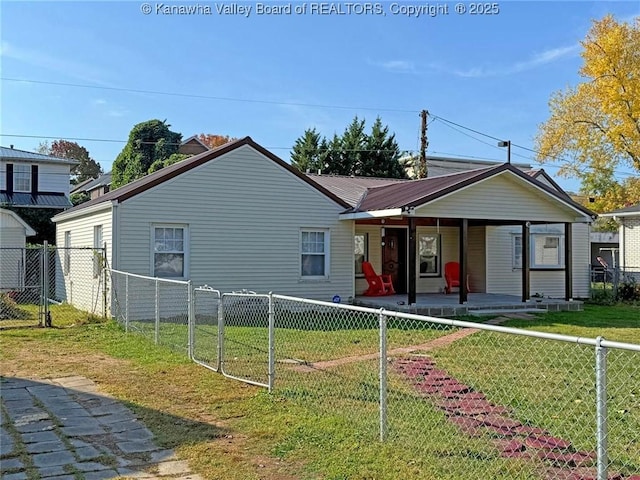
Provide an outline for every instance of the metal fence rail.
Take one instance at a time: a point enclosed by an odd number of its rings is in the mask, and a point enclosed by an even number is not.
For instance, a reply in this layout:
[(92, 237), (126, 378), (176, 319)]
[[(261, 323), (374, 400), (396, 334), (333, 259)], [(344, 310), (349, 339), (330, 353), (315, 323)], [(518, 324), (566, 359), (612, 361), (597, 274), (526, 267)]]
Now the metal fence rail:
[[(190, 352), (194, 361), (236, 379), (267, 387), (272, 392), (327, 416), (358, 438), (377, 439), (408, 449), (430, 476), (463, 478), (630, 479), (640, 474), (640, 345), (562, 335), (310, 300), (282, 295), (258, 295), (248, 292), (222, 293), (204, 286), (194, 289), (191, 296), (181, 285), (178, 291), (191, 306), (186, 308), (189, 327), (181, 337), (181, 350)], [(151, 304), (158, 301), (135, 296), (122, 294), (122, 282), (146, 281), (117, 272), (113, 286), (119, 300), (126, 299), (119, 311), (131, 331), (134, 303)]]

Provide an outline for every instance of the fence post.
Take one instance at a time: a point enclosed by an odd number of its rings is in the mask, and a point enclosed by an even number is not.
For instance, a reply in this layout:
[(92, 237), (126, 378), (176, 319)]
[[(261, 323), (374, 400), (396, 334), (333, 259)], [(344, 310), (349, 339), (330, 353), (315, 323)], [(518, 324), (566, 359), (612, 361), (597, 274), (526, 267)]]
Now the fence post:
[(102, 288), (103, 296), (103, 320), (106, 320), (107, 312), (107, 290), (108, 286), (107, 271), (107, 245), (105, 241), (102, 250), (102, 258), (100, 264), (100, 274), (102, 275), (103, 283), (103, 290)]
[(41, 326), (52, 326), (48, 324), (49, 312), (49, 305), (48, 301), (49, 295), (49, 276), (48, 245), (48, 241), (45, 240), (43, 243), (43, 287), (42, 291), (43, 301), (43, 317), (41, 320)]
[(268, 390), (271, 394), (274, 386), (275, 374), (275, 348), (274, 341), (275, 319), (273, 301), (273, 296), (272, 292), (269, 292), (268, 317)]
[(155, 331), (154, 340), (156, 345), (159, 344), (160, 330), (160, 319), (159, 290), (159, 283), (157, 277), (155, 280)]
[(600, 336), (596, 338), (596, 346), (595, 350), (596, 356), (596, 396), (597, 446), (597, 476), (598, 480), (607, 480), (608, 476), (607, 419), (607, 349), (600, 344), (605, 339)]
[(218, 314), (218, 346), (217, 350), (218, 356), (218, 371), (222, 372), (224, 361), (224, 314), (224, 304), (223, 306), (224, 295), (220, 295), (219, 299)]
[(188, 305), (188, 355), (191, 360), (193, 360), (193, 353), (194, 347), (193, 343), (194, 335), (194, 326), (195, 322), (194, 311), (195, 311), (193, 303), (194, 303), (194, 296), (192, 288), (192, 282), (190, 279), (187, 283), (188, 293), (187, 291)]
[(129, 328), (129, 274), (125, 275), (125, 332), (128, 332)]
[(380, 441), (385, 441), (388, 433), (387, 416), (387, 318), (384, 314), (384, 309), (381, 308), (379, 312), (379, 330), (380, 342), (379, 377), (379, 398), (380, 432)]

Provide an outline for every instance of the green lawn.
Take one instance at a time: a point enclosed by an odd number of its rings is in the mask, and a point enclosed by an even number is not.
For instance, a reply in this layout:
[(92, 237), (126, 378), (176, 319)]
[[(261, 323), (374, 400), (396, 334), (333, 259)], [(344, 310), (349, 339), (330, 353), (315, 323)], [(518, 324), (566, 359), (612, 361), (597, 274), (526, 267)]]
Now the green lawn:
[[(374, 358), (321, 370), (308, 367), (315, 362), (375, 352), (379, 341), (375, 322), (361, 319), (330, 326), (326, 321), (304, 322), (299, 318), (276, 329), (276, 390), (270, 396), (265, 390), (229, 380), (189, 362), (184, 355), (170, 352), (166, 345), (186, 345), (186, 326), (168, 322), (161, 327), (161, 346), (153, 346), (154, 323), (142, 325), (148, 339), (126, 333), (113, 323), (77, 325), (73, 328), (14, 330), (1, 332), (0, 370), (3, 374), (42, 377), (76, 373), (94, 378), (103, 389), (128, 402), (155, 433), (163, 446), (176, 448), (180, 457), (189, 460), (192, 469), (206, 478), (253, 479), (393, 479), (542, 478), (539, 463), (502, 458), (487, 436), (471, 437), (460, 432), (431, 401), (420, 396), (406, 380), (389, 368), (389, 441), (378, 443), (378, 359)], [(425, 354), (434, 357), (439, 367), (486, 394), (492, 402), (512, 408), (512, 418), (546, 429), (584, 449), (593, 449), (593, 349), (587, 347), (481, 332)], [(640, 473), (640, 356), (627, 352), (611, 352), (609, 359), (611, 405), (609, 409), (612, 470), (624, 473)], [(591, 337), (602, 335), (612, 340), (640, 343), (639, 309), (632, 307), (587, 307), (583, 313), (551, 313), (532, 321), (511, 321), (509, 326)], [(226, 328), (228, 366), (242, 373), (266, 375), (266, 333), (245, 321)], [(414, 323), (389, 325), (389, 348), (421, 343), (455, 331)], [(217, 330), (212, 321), (200, 321), (196, 333), (195, 352), (214, 359)]]

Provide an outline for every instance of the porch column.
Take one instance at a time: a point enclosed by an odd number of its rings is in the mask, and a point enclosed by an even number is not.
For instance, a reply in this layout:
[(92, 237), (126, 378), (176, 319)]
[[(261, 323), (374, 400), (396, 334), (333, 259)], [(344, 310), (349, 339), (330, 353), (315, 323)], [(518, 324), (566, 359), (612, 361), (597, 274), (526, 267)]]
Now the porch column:
[(564, 240), (564, 247), (565, 269), (565, 300), (569, 301), (573, 298), (572, 285), (572, 223), (565, 223), (564, 226), (565, 231)]
[(417, 235), (416, 222), (415, 218), (410, 216), (408, 220), (409, 237), (408, 240), (408, 305), (416, 304), (416, 271), (417, 267), (416, 263), (417, 249), (416, 245), (417, 239)]
[(468, 239), (468, 219), (464, 218), (460, 222), (459, 236), (460, 240), (460, 249), (459, 256), (460, 260), (459, 295), (459, 303), (462, 304), (466, 303), (468, 298), (467, 285), (468, 264), (467, 263)]
[(530, 297), (530, 226), (529, 222), (523, 222), (522, 225), (522, 302), (527, 302)]

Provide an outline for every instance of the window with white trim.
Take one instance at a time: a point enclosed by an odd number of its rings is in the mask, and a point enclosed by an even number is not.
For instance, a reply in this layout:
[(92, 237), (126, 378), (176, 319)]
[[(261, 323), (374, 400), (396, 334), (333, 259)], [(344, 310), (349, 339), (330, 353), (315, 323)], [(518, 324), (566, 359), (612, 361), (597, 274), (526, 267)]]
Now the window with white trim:
[[(563, 242), (564, 236), (559, 234), (537, 234), (531, 234), (530, 241), (530, 268), (535, 269), (555, 269), (564, 268), (564, 253)], [(513, 268), (522, 268), (522, 260), (523, 248), (521, 235), (515, 235), (513, 238)]]
[(360, 277), (364, 276), (363, 272), (362, 267), (363, 262), (368, 261), (368, 233), (361, 233), (359, 234), (355, 234), (354, 239), (354, 252), (355, 272), (356, 276)]
[(441, 243), (439, 234), (418, 234), (418, 261), (420, 277), (440, 276), (440, 253)]
[(187, 278), (187, 227), (184, 225), (154, 225), (152, 229), (153, 235), (153, 256), (152, 260), (153, 276), (165, 278)]
[(302, 229), (300, 235), (301, 273), (302, 279), (325, 279), (329, 277), (329, 229)]
[(32, 183), (31, 178), (31, 165), (19, 164), (14, 164), (13, 169), (13, 190), (16, 192), (31, 192)]

